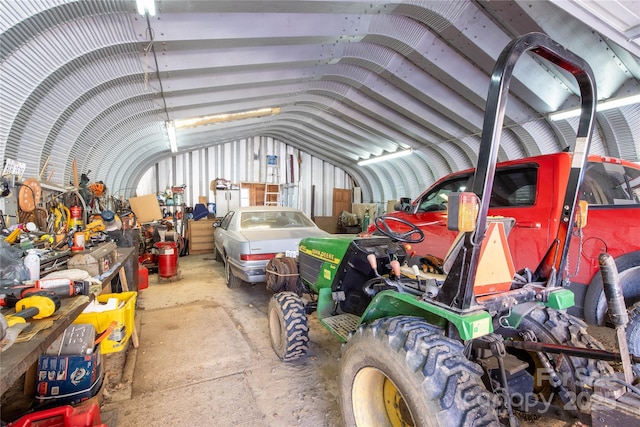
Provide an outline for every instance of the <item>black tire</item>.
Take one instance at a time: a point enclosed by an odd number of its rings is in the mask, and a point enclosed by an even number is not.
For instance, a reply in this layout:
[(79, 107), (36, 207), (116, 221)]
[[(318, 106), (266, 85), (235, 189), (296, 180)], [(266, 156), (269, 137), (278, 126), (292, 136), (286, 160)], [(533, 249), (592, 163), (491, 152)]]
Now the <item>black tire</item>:
[[(628, 253), (614, 260), (618, 271), (619, 282), (624, 296), (626, 306), (630, 307), (640, 300), (640, 252)], [(608, 319), (606, 299), (604, 293), (601, 273), (599, 271), (594, 277), (589, 285), (585, 296), (584, 305), (584, 318), (587, 323), (602, 326)]]
[(266, 285), (267, 289), (274, 293), (280, 292), (284, 290), (286, 283), (285, 277), (283, 275), (287, 274), (286, 266), (281, 258), (272, 258), (267, 262), (266, 267)]
[(286, 269), (288, 275), (285, 288), (286, 290), (297, 293), (300, 297), (302, 295), (304, 290), (302, 286), (298, 286), (300, 282), (298, 280), (298, 266), (296, 261), (294, 258), (286, 257), (283, 260), (283, 261), (287, 267)]
[(228, 288), (233, 289), (239, 288), (242, 284), (242, 280), (238, 278), (234, 275), (230, 264), (228, 256), (225, 260), (225, 281)]
[(283, 361), (292, 361), (306, 356), (308, 349), (308, 334), (309, 330), (307, 322), (307, 317), (303, 301), (298, 295), (292, 292), (282, 292), (274, 295), (270, 300), (268, 311), (268, 318), (270, 339), (274, 351), (279, 358)]
[[(564, 312), (550, 308), (539, 306), (524, 316), (517, 328), (518, 331), (532, 331), (539, 343), (558, 344), (591, 349), (604, 349), (603, 345), (587, 333), (587, 324), (579, 319)], [(595, 380), (613, 375), (613, 369), (605, 362), (599, 360), (546, 353), (559, 376), (562, 384), (574, 399), (573, 403), (579, 408), (590, 407), (590, 396), (593, 390), (593, 384)], [(529, 371), (534, 377), (534, 392), (542, 394), (547, 402), (553, 391), (551, 380), (541, 364), (536, 354), (517, 350), (513, 354), (529, 363)], [(497, 334), (509, 332), (502, 330), (496, 330)], [(559, 406), (564, 404), (559, 401), (555, 401)]]
[(214, 247), (214, 253), (215, 261), (219, 262), (223, 262), (224, 260), (222, 256), (218, 250)]
[(340, 398), (345, 425), (359, 427), (396, 425), (429, 427), (436, 426), (499, 426), (498, 418), (493, 404), (493, 398), (483, 385), (481, 378), (484, 370), (463, 356), (463, 344), (441, 335), (441, 330), (427, 323), (421, 318), (400, 316), (380, 319), (366, 325), (361, 325), (344, 347), (341, 362), (339, 381)]
[[(629, 321), (626, 330), (626, 334), (629, 350), (630, 353), (636, 356), (640, 356), (640, 302), (638, 302), (629, 309)], [(633, 363), (633, 370), (636, 376), (640, 377), (640, 363)]]

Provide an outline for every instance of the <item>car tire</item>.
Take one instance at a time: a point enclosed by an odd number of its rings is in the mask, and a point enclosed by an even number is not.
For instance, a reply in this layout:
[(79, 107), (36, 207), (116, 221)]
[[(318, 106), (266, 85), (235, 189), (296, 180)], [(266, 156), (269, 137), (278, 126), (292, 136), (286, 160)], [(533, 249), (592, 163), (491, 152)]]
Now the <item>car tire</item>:
[(222, 263), (224, 260), (222, 256), (218, 250), (214, 247), (214, 253), (215, 261)]
[(225, 261), (225, 281), (228, 288), (233, 289), (238, 288), (242, 285), (242, 280), (236, 277), (233, 273), (230, 262), (228, 256)]
[(292, 292), (282, 292), (276, 294), (270, 299), (268, 313), (269, 334), (273, 350), (282, 361), (290, 361), (302, 358), (306, 356), (308, 349), (308, 333), (309, 331), (304, 303), (298, 295)]

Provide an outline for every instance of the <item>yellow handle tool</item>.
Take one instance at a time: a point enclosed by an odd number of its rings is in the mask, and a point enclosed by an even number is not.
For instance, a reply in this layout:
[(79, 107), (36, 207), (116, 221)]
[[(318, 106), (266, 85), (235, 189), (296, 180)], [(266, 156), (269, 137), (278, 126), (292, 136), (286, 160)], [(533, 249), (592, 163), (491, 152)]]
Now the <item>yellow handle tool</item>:
[[(46, 318), (52, 315), (60, 308), (61, 302), (59, 297), (53, 295), (49, 296), (34, 295), (20, 299), (15, 306), (16, 313), (7, 317), (7, 321), (11, 324), (11, 318), (15, 317), (22, 318), (23, 320), (27, 318), (40, 319)], [(15, 323), (23, 323), (18, 321)]]
[(12, 244), (17, 240), (18, 236), (22, 231), (20, 228), (17, 228), (11, 232), (5, 239), (6, 242), (10, 244)]

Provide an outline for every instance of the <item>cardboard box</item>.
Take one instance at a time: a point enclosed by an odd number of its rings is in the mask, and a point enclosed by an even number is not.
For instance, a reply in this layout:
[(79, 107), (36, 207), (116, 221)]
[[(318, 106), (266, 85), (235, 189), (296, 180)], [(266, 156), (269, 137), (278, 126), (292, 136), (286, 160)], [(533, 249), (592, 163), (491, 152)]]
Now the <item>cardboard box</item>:
[(361, 223), (363, 222), (364, 214), (367, 209), (369, 211), (370, 219), (370, 225), (373, 221), (378, 215), (377, 211), (378, 207), (377, 203), (352, 203), (352, 212), (357, 215)]
[(334, 234), (338, 233), (338, 229), (337, 225), (338, 221), (338, 217), (334, 216), (315, 216), (314, 221), (319, 228), (329, 233)]
[(157, 198), (156, 194), (151, 194), (149, 195), (129, 198), (130, 205), (138, 220), (141, 223), (151, 222), (155, 220), (161, 220), (163, 218)]
[(44, 355), (40, 357), (38, 364), (38, 372), (36, 388), (36, 398), (40, 403), (53, 402), (60, 405), (65, 404), (74, 405), (82, 402), (94, 396), (100, 389), (103, 379), (104, 368), (100, 351), (96, 348), (91, 354), (83, 355)]

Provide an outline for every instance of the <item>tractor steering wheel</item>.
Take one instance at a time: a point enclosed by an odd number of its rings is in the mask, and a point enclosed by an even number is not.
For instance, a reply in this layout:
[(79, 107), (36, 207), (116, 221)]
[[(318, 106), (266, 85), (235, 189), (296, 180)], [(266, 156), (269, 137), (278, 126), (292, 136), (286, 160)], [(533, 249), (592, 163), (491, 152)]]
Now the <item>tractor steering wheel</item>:
[[(424, 239), (424, 232), (414, 224), (406, 220), (400, 218), (389, 216), (380, 216), (374, 219), (374, 224), (377, 230), (384, 235), (392, 239), (400, 242), (413, 244), (422, 242)], [(389, 221), (396, 222), (409, 226), (410, 230), (402, 232), (391, 230), (388, 223)]]

